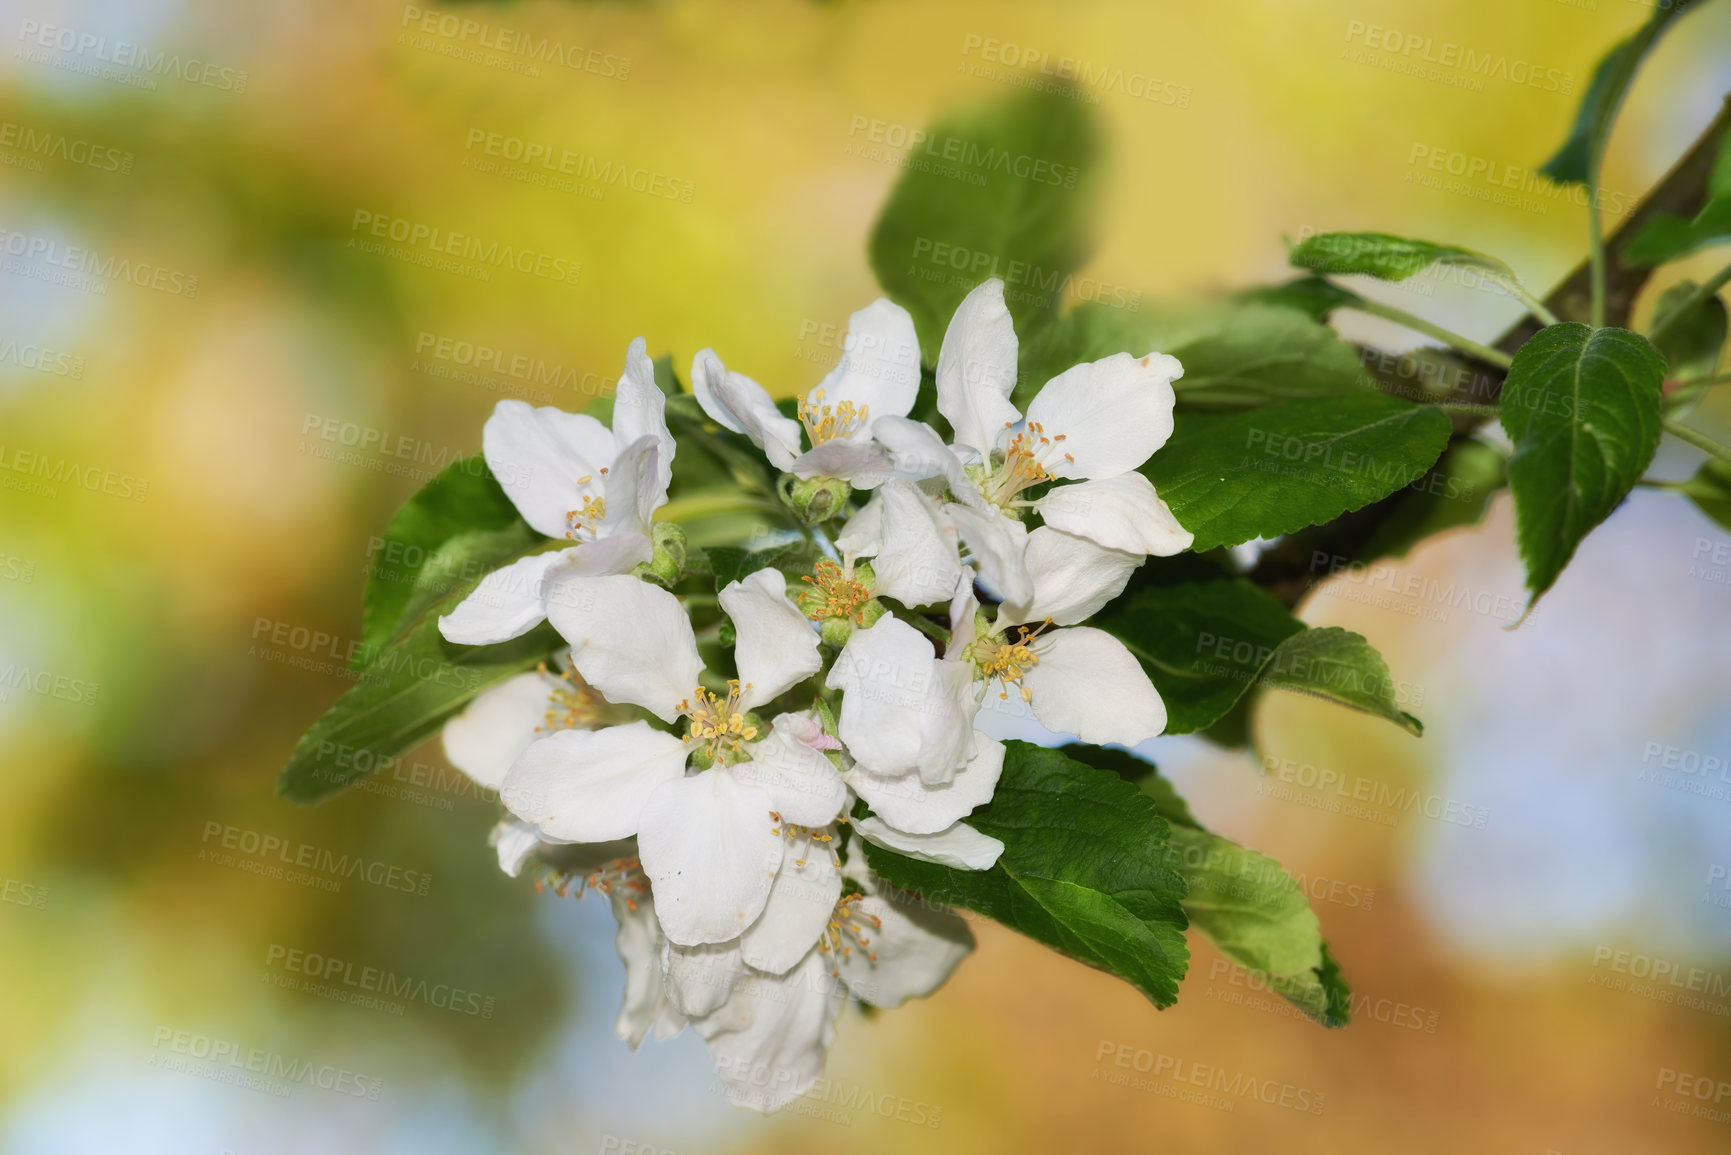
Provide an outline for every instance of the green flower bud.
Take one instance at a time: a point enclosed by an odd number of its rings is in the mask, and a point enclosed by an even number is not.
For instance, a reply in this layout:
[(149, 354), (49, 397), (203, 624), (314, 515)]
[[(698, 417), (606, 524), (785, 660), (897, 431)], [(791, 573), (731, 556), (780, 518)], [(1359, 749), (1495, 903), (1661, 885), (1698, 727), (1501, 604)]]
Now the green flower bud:
[(651, 528), (653, 552), (650, 560), (637, 566), (633, 572), (636, 576), (670, 588), (684, 575), (687, 559), (686, 535), (681, 525), (671, 522), (655, 522)]
[(807, 524), (816, 524), (842, 514), (853, 490), (847, 481), (831, 477), (819, 477), (801, 479), (785, 473), (777, 486), (782, 500)]

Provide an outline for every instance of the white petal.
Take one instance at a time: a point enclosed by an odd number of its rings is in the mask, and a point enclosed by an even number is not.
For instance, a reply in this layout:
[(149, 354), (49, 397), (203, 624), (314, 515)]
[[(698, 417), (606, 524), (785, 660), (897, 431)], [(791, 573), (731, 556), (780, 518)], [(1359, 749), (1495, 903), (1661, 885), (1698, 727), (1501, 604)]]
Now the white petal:
[(1022, 523), (989, 509), (985, 511), (958, 504), (949, 504), (943, 509), (969, 550), (981, 576), (1003, 601), (1023, 605), (1033, 594), (1032, 580), (1025, 565), (1023, 554), (1027, 531)]
[(653, 555), (652, 541), (647, 534), (628, 531), (597, 539), (562, 552), (563, 561), (557, 573), (562, 577), (629, 574), (638, 565), (651, 559)]
[(888, 615), (869, 628), (855, 631), (833, 664), (826, 684), (844, 691), (838, 723), (840, 737), (855, 760), (883, 778), (918, 773), (929, 780), (946, 780), (972, 756), (972, 717), (978, 706), (971, 692), (971, 668), (959, 661), (938, 661), (926, 636), (898, 619)]
[(905, 309), (882, 297), (851, 315), (841, 360), (820, 384), (821, 400), (814, 393), (808, 398), (814, 403), (834, 407), (845, 401), (867, 410), (868, 422), (887, 415), (905, 416), (914, 405), (920, 381), (920, 350), (912, 318)]
[(869, 952), (858, 947), (834, 959), (841, 979), (856, 998), (879, 1008), (891, 1009), (912, 998), (928, 996), (941, 986), (974, 946), (974, 938), (965, 921), (949, 911), (933, 910), (912, 902), (893, 902), (877, 896), (867, 896), (855, 905), (855, 921), (869, 928)]
[(937, 407), (953, 428), (956, 442), (986, 457), (1001, 439), (1007, 425), (1016, 423), (1021, 416), (1009, 400), (1017, 379), (1018, 342), (1003, 296), (1004, 283), (994, 277), (973, 289), (957, 309), (946, 331), (936, 369)]
[(625, 967), (626, 981), (621, 1008), (615, 1024), (616, 1033), (634, 1051), (651, 1031), (659, 1038), (673, 1037), (683, 1026), (687, 1017), (671, 1003), (664, 980), (663, 952), (666, 944), (655, 915), (653, 899), (648, 891), (615, 887), (608, 893), (618, 926), (614, 947)]
[(922, 606), (948, 599), (953, 594), (961, 567), (955, 538), (943, 522), (937, 504), (909, 481), (895, 480), (884, 484), (880, 497), (882, 540), (872, 567), (876, 577), (874, 592), (910, 607)]
[(645, 435), (628, 444), (620, 451), (605, 481), (605, 513), (597, 531), (599, 536), (610, 537), (630, 534), (648, 541), (654, 509), (666, 499), (666, 486), (659, 479), (659, 461), (662, 451), (654, 435)]
[(562, 684), (560, 680), (534, 671), (512, 677), (478, 694), (461, 713), (447, 721), (441, 733), (444, 752), (451, 764), (482, 786), (497, 791), (511, 765), (526, 747), (542, 735), (552, 691)]
[(1076, 365), (1047, 382), (1029, 405), (1027, 422), (1041, 426), (1044, 436), (1066, 438), (1055, 447), (1063, 452), (1047, 455), (1045, 463), (1059, 477), (1106, 478), (1134, 470), (1166, 442), (1173, 429), (1174, 392), (1171, 383), (1184, 371), (1175, 358), (1154, 352), (1138, 359), (1127, 353), (1119, 353), (1094, 362)]
[(950, 601), (949, 616), (951, 635), (945, 657), (960, 658), (973, 643), (976, 635), (976, 614), (980, 607), (974, 588), (975, 575), (972, 569), (964, 569), (958, 577), (957, 587)]
[(931, 427), (921, 422), (899, 417), (886, 417), (873, 424), (873, 436), (889, 452), (896, 475), (911, 480), (941, 477), (958, 496), (975, 494), (978, 487), (965, 474), (962, 461)]
[(798, 456), (792, 463), (789, 471), (799, 478), (831, 477), (843, 479), (856, 489), (873, 489), (881, 484), (894, 473), (890, 455), (881, 445), (865, 437), (830, 440)]
[(817, 944), (829, 922), (842, 890), (842, 879), (830, 844), (799, 839), (784, 852), (783, 860), (762, 915), (742, 937), (740, 945), (744, 960), (756, 969), (780, 976), (796, 966)]
[(573, 663), (584, 679), (610, 702), (640, 705), (669, 723), (678, 716), (680, 703), (688, 699), (698, 682), (702, 667), (690, 621), (676, 596), (630, 575), (587, 576), (556, 568), (547, 576), (547, 618), (571, 646)]
[(1000, 627), (1048, 618), (1061, 627), (1084, 621), (1122, 592), (1131, 575), (1145, 562), (1145, 554), (1108, 548), (1045, 525), (1029, 533), (1023, 559), (1032, 580), (1033, 594), (1027, 603), (1018, 605), (1005, 602), (996, 621)]
[(501, 798), (512, 814), (536, 826), (547, 838), (572, 842), (600, 842), (638, 834), (640, 816), (657, 787), (683, 778), (688, 748), (682, 740), (640, 721), (596, 730), (560, 730), (532, 742), (511, 767), (500, 790)]
[(852, 824), (855, 830), (868, 841), (913, 858), (957, 869), (984, 870), (994, 865), (1004, 849), (1004, 844), (961, 822), (934, 834), (919, 835), (903, 833), (874, 817), (857, 821)]
[(1183, 528), (1144, 475), (1133, 471), (1114, 477), (1055, 486), (1034, 506), (1047, 525), (1115, 549), (1166, 557), (1190, 548), (1194, 536)]
[(882, 547), (883, 529), (883, 505), (881, 494), (876, 494), (860, 509), (851, 516), (835, 540), (837, 550), (849, 561), (875, 556)]
[(698, 1017), (713, 1013), (725, 1004), (735, 984), (745, 973), (740, 940), (736, 939), (725, 943), (688, 946), (666, 943), (663, 961), (668, 994), (672, 1004), (687, 1016)]
[(729, 768), (737, 780), (761, 787), (769, 794), (774, 810), (784, 821), (807, 827), (821, 827), (833, 821), (846, 802), (846, 788), (836, 767), (824, 753), (803, 741), (789, 724), (777, 724), (769, 735), (750, 748), (750, 760)]
[(802, 428), (799, 422), (781, 415), (766, 390), (749, 378), (727, 370), (713, 350), (704, 349), (695, 356), (692, 368), (693, 391), (703, 411), (719, 424), (735, 433), (742, 433), (763, 449), (777, 469), (788, 470), (802, 447)]
[(528, 556), (487, 574), (470, 594), (449, 614), (439, 617), (439, 630), (451, 642), (468, 645), (496, 644), (528, 633), (546, 619), (545, 602), (547, 572), (558, 563), (575, 558), (575, 550), (554, 550)]
[(765, 567), (729, 584), (719, 593), (719, 604), (733, 622), (738, 639), (735, 654), (741, 688), (740, 706), (745, 711), (772, 700), (822, 668), (818, 634), (802, 611), (786, 597), (786, 575), (772, 567)]
[(772, 803), (766, 790), (740, 783), (719, 767), (660, 786), (642, 812), (638, 836), (641, 862), (651, 881), (663, 930), (672, 941), (684, 945), (723, 942), (737, 937), (761, 914), (782, 855), (784, 841), (771, 818)]
[(496, 850), (500, 869), (509, 876), (517, 878), (529, 858), (542, 844), (535, 827), (514, 818), (506, 818), (497, 823), (489, 834), (488, 841)]
[(629, 346), (623, 371), (615, 389), (612, 416), (612, 431), (618, 447), (627, 447), (644, 436), (654, 437), (657, 448), (655, 485), (661, 495), (655, 506), (665, 501), (671, 477), (673, 459), (676, 447), (665, 418), (666, 396), (655, 381), (653, 363), (647, 356), (645, 338), (637, 337)]
[(857, 766), (845, 776), (847, 783), (869, 805), (876, 818), (906, 834), (933, 834), (943, 831), (991, 799), (1002, 771), (1005, 752), (1003, 744), (981, 733), (975, 733), (976, 756), (946, 784), (929, 785), (913, 774), (899, 778), (881, 778)]
[(848, 997), (845, 985), (830, 976), (824, 954), (812, 950), (800, 964), (784, 976), (747, 979), (736, 986), (726, 1006), (714, 1014), (693, 1022), (693, 1028), (706, 1039), (730, 1102), (766, 1113), (778, 1110), (809, 1090), (822, 1073), (827, 1052), (834, 1038), (835, 1023)]
[(533, 408), (521, 400), (500, 401), (483, 429), (483, 454), (487, 464), (527, 523), (543, 535), (560, 539), (566, 533), (566, 513), (581, 507), (584, 496), (601, 497), (601, 468), (610, 465), (616, 449), (613, 434), (598, 421), (586, 415), (572, 414), (550, 407)]
[(1047, 728), (1060, 733), (1074, 733), (1085, 743), (1133, 746), (1163, 732), (1167, 719), (1165, 706), (1136, 658), (1111, 634), (1089, 627), (1077, 627), (1046, 632), (1033, 646), (1039, 661), (1022, 678), (1022, 686), (1031, 693), (1029, 703), (1037, 719)]

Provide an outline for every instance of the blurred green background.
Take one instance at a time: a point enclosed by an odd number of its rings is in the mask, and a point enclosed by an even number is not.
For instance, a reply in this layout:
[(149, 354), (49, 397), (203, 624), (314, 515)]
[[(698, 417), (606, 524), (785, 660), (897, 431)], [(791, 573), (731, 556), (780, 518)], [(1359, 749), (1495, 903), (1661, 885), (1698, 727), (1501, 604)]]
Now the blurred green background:
[[(1483, 248), (1548, 286), (1582, 257), (1585, 209), (1524, 175), (1559, 143), (1596, 58), (1649, 13), (1631, 0), (1385, 3), (1345, 0), (1233, 0), (1228, 4), (779, 2), (237, 5), (193, 0), (11, 0), (0, 9), (0, 1004), (0, 1149), (7, 1152), (944, 1151), (1708, 1152), (1731, 1145), (1731, 786), (1704, 768), (1731, 760), (1731, 555), (1725, 532), (1675, 498), (1642, 490), (1597, 534), (1527, 626), (1503, 630), (1522, 587), (1507, 504), (1394, 566), (1322, 587), (1303, 617), (1360, 630), (1386, 654), (1427, 737), (1294, 697), (1269, 698), (1255, 720), (1263, 761), (1174, 738), (1150, 746), (1210, 826), (1275, 856), (1302, 878), (1359, 999), (1350, 1029), (1326, 1033), (1248, 986), (1200, 938), (1179, 1006), (1157, 1014), (1133, 989), (985, 924), (976, 955), (934, 999), (871, 1019), (845, 1017), (824, 1084), (781, 1117), (729, 1111), (692, 1036), (629, 1053), (610, 1034), (621, 980), (607, 912), (500, 876), (484, 839), (498, 806), (462, 786), (431, 743), (356, 790), (309, 810), (276, 799), (273, 778), (299, 733), (345, 688), (370, 537), (440, 464), (478, 449), (482, 420), (501, 396), (578, 409), (609, 388), (635, 335), (683, 368), (703, 345), (782, 395), (810, 386), (835, 360), (847, 314), (876, 295), (864, 244), (915, 128), (956, 107), (1003, 98), (1069, 60), (1144, 80), (1084, 88), (1111, 145), (1089, 275), (1125, 297), (1183, 300), (1284, 276), (1283, 234), (1370, 228)], [(1638, 83), (1611, 149), (1605, 184), (1628, 206), (1696, 136), (1731, 85), (1731, 8), (1718, 4), (1680, 22)], [(478, 993), (483, 1015), (413, 1000), (400, 1015), (281, 986), (290, 949)], [(1508, 300), (1423, 277), (1384, 296), (1484, 340), (1515, 318)], [(1194, 1064), (1308, 1093), (1314, 1113), (1248, 1099), (1194, 1102)], [(524, 268), (426, 262), (452, 232), (526, 253)], [(525, 182), (505, 159), (532, 147), (572, 158), (569, 177)], [(1418, 810), (1340, 805), (1363, 782), (1421, 797)], [(1508, 62), (1488, 78), (1438, 63), (1449, 46)], [(349, 857), (383, 880), (269, 866)], [(1416, 336), (1369, 320), (1348, 334), (1409, 349)], [(1653, 289), (1713, 267), (1723, 251), (1663, 272)], [(1685, 477), (1694, 460), (1668, 445), (1656, 471)], [(1695, 419), (1723, 439), (1731, 424), (1722, 400)], [(378, 252), (375, 222), (412, 238)], [(1483, 814), (1482, 829), (1424, 811)]]

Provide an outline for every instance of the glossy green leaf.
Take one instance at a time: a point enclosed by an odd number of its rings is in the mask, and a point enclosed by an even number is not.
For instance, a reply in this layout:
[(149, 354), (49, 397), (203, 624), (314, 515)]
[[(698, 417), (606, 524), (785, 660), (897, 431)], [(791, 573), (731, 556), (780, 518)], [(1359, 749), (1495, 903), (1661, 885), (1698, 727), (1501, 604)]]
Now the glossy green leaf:
[(1279, 285), (1256, 288), (1242, 293), (1240, 299), (1250, 303), (1258, 303), (1295, 309), (1318, 321), (1325, 321), (1338, 308), (1361, 302), (1363, 297), (1320, 276), (1305, 276)]
[(1685, 280), (1667, 289), (1656, 304), (1654, 315), (1655, 329), (1662, 321), (1665, 326), (1656, 344), (1667, 363), (1669, 376), (1709, 375), (1716, 369), (1727, 337), (1728, 323), (1727, 307), (1717, 294), (1700, 299), (1683, 316), (1667, 319), (1697, 290), (1696, 282)]
[(386, 644), (429, 605), (459, 585), (474, 581), (543, 539), (525, 523), (479, 454), (451, 463), (400, 508), (381, 537), (372, 544), (372, 565), (363, 596), (362, 646), (353, 663), (356, 669), (365, 668)]
[(1611, 513), (1651, 462), (1660, 436), (1660, 392), (1666, 372), (1665, 359), (1646, 338), (1626, 330), (1565, 323), (1543, 329), (1517, 351), (1503, 390), (1500, 421), (1516, 448), (1509, 465), (1509, 482), (1516, 508), (1518, 539), (1534, 599), (1551, 587), (1585, 535)]
[(1610, 132), (1622, 103), (1643, 60), (1667, 25), (1687, 7), (1679, 2), (1657, 6), (1649, 18), (1635, 33), (1612, 48), (1596, 67), (1565, 143), (1540, 170), (1543, 175), (1560, 184), (1585, 182), (1595, 179)]
[(499, 645), (472, 647), (447, 642), (438, 632), (437, 619), (469, 591), (467, 585), (430, 610), (380, 652), (358, 680), (300, 739), (279, 779), (278, 792), (298, 802), (313, 802), (343, 789), (428, 738), (480, 692), (543, 661), (563, 643), (546, 623), (524, 636)]
[(1250, 303), (1233, 310), (1218, 331), (1168, 350), (1179, 359), (1186, 372), (1174, 385), (1179, 406), (1192, 409), (1237, 409), (1290, 400), (1341, 395), (1373, 395), (1377, 392), (1364, 372), (1358, 353), (1329, 327), (1294, 309)]
[(1372, 232), (1356, 233), (1326, 233), (1309, 237), (1289, 250), (1289, 260), (1294, 266), (1320, 273), (1338, 275), (1366, 275), (1389, 281), (1401, 281), (1433, 265), (1462, 268), (1494, 280), (1515, 282), (1515, 274), (1505, 263), (1493, 257), (1460, 247)]
[(867, 855), (872, 869), (893, 885), (922, 895), (929, 902), (974, 910), (1036, 940), (1129, 981), (1158, 1006), (1171, 1005), (1188, 963), (1182, 880), (1172, 866), (1168, 824), (1157, 813), (1153, 801), (1115, 773), (1075, 761), (1061, 751), (1008, 741), (1003, 773), (992, 801), (969, 816), (969, 824), (1006, 844), (1001, 858), (989, 871), (962, 871), (919, 861), (868, 844)]
[(1054, 315), (1088, 247), (1091, 172), (1099, 152), (1100, 132), (1092, 107), (1061, 92), (1028, 91), (932, 125), (914, 149), (874, 228), (869, 245), (871, 265), (887, 295), (913, 315), (926, 363), (935, 363), (942, 337), (957, 305), (975, 286), (994, 275), (1006, 281), (1006, 302), (1024, 339), (1038, 321)]
[(1422, 722), (1399, 706), (1402, 698), (1418, 698), (1420, 690), (1394, 680), (1384, 659), (1361, 635), (1336, 627), (1306, 629), (1284, 640), (1261, 670), (1259, 681), (1264, 686), (1311, 695), (1387, 719), (1416, 736), (1423, 733)]
[(1305, 628), (1279, 601), (1241, 578), (1144, 586), (1115, 601), (1088, 623), (1117, 636), (1138, 659), (1163, 699), (1168, 713), (1167, 734), (1182, 734), (1204, 729), (1221, 719), (1255, 681), (1282, 642)]
[(1290, 533), (1307, 526), (1324, 523), (1388, 496), (1422, 476), (1445, 449), (1452, 425), (1441, 411), (1377, 394), (1309, 399), (1265, 406), (1228, 416), (1180, 414), (1173, 438), (1142, 468), (1181, 523), (1194, 534), (1197, 551)]

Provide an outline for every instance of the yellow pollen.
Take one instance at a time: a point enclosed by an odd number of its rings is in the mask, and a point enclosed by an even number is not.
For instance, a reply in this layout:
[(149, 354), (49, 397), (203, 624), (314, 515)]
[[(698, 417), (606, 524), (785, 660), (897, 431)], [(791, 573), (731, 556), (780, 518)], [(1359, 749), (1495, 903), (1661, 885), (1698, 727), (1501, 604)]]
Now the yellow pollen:
[[(1007, 447), (1000, 467), (992, 473), (985, 488), (987, 497), (996, 505), (1005, 507), (1027, 488), (1057, 479), (1045, 463), (1046, 454), (1057, 451), (1057, 443), (1062, 442), (1066, 435), (1047, 436), (1042, 424), (1030, 422), (1024, 431), (1014, 434)], [(1074, 462), (1071, 454), (1063, 453), (1064, 460)]]
[[(605, 715), (609, 703), (573, 670), (565, 670), (558, 676), (564, 684), (554, 687), (548, 695), (549, 705), (545, 712), (543, 730), (576, 729), (593, 729)], [(545, 676), (549, 673), (545, 662), (538, 665), (538, 672)]]
[(1000, 679), (1004, 687), (1000, 692), (1000, 699), (1007, 700), (1009, 696), (1009, 687), (1014, 686), (1024, 702), (1031, 702), (1032, 691), (1022, 683), (1023, 676), (1040, 662), (1031, 645), (1037, 637), (1053, 624), (1048, 617), (1039, 626), (1016, 626), (1017, 636), (1015, 640), (988, 638), (975, 643), (968, 653), (984, 680)]
[(736, 680), (729, 680), (727, 696), (723, 697), (700, 686), (694, 691), (695, 707), (689, 699), (679, 703), (678, 710), (689, 719), (688, 731), (684, 740), (689, 744), (695, 742), (706, 745), (712, 757), (721, 762), (742, 753), (743, 744), (756, 739), (758, 730), (738, 707), (742, 685)]
[(832, 406), (824, 403), (825, 390), (819, 389), (808, 395), (799, 395), (797, 412), (813, 447), (851, 434), (864, 427), (869, 416), (869, 406), (856, 406), (852, 401), (844, 400)]
[(584, 531), (592, 528), (594, 523), (603, 519), (605, 515), (605, 497), (585, 496), (579, 509), (569, 511), (565, 514), (568, 528), (565, 536), (569, 539), (577, 540)]
[(647, 894), (650, 885), (638, 858), (618, 858), (594, 868), (585, 874), (579, 875), (557, 868), (549, 868), (543, 878), (535, 879), (534, 888), (538, 893), (550, 890), (559, 897), (574, 897), (580, 899), (591, 889), (612, 897), (617, 891), (630, 911), (637, 910), (637, 900)]
[(864, 605), (871, 599), (871, 591), (862, 583), (848, 576), (839, 563), (827, 559), (815, 563), (812, 575), (803, 576), (801, 580), (812, 587), (799, 599), (809, 619), (816, 621), (828, 618), (846, 619), (863, 626)]
[(872, 932), (881, 929), (881, 920), (876, 916), (864, 914), (857, 909), (864, 896), (858, 891), (845, 896), (839, 900), (820, 939), (818, 948), (831, 957), (831, 977), (839, 977), (839, 969), (836, 965), (836, 958), (850, 958), (856, 945), (874, 965), (877, 960), (876, 954), (868, 948), (871, 941), (867, 933), (868, 924)]

